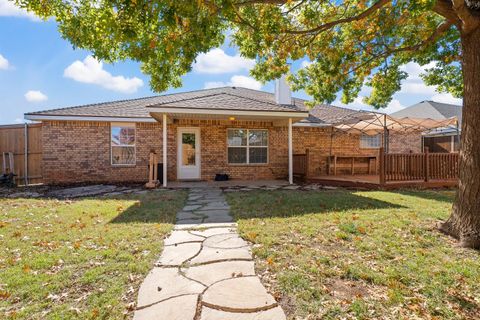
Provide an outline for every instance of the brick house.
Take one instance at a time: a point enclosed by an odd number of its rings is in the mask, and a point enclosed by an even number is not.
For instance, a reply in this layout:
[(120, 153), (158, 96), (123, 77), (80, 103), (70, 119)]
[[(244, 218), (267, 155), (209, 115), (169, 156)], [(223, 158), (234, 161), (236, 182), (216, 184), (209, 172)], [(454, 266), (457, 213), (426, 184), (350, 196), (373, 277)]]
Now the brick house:
[[(324, 174), (328, 171), (328, 157), (332, 154), (378, 154), (378, 149), (382, 144), (382, 135), (368, 135), (334, 131), (331, 123), (334, 119), (357, 111), (320, 104), (309, 111), (302, 99), (293, 98), (283, 82), (278, 82), (275, 94), (243, 88), (227, 87), (65, 108), (24, 114), (26, 119), (41, 122), (43, 153), (42, 166), (44, 182), (48, 184), (66, 184), (84, 182), (144, 182), (148, 180), (148, 162), (150, 152), (155, 152), (163, 165), (164, 186), (168, 181), (183, 180), (213, 180), (216, 174), (227, 174), (233, 179), (293, 179), (293, 154), (309, 150), (312, 165), (308, 168), (310, 176)], [(390, 137), (390, 146), (396, 150), (420, 150), (421, 140), (398, 134)]]

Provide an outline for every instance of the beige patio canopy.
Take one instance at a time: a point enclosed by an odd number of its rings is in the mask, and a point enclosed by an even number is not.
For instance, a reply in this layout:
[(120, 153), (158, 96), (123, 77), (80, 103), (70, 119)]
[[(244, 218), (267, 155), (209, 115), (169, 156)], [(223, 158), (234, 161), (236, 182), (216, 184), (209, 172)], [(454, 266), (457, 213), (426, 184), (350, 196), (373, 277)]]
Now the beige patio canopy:
[(338, 118), (333, 121), (332, 126), (337, 129), (343, 131), (361, 133), (369, 135), (375, 135), (386, 131), (391, 132), (419, 132), (419, 133), (441, 128), (453, 127), (456, 128), (458, 121), (456, 117), (449, 118), (444, 120), (440, 120), (417, 118), (403, 117), (405, 118), (396, 118), (386, 114), (376, 112), (362, 111), (357, 111), (357, 112)]

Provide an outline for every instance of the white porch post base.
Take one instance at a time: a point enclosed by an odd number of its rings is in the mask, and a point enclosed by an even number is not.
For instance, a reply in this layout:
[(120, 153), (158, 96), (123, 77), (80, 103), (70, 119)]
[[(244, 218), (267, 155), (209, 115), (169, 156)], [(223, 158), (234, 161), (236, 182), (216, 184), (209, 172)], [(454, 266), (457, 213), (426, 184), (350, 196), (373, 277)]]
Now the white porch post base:
[(167, 187), (167, 115), (163, 113), (163, 121), (162, 125), (163, 133), (163, 141), (162, 145), (163, 147), (163, 187)]
[(293, 184), (293, 151), (292, 132), (292, 120), (290, 117), (288, 120), (288, 160), (289, 180), (289, 184)]

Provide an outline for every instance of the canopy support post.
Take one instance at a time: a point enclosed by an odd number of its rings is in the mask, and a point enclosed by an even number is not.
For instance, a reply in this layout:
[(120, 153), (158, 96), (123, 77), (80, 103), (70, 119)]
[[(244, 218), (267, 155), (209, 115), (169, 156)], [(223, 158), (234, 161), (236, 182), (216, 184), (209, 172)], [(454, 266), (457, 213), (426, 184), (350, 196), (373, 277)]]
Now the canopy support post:
[(289, 184), (293, 184), (293, 152), (292, 123), (292, 118), (289, 118), (288, 121), (288, 162)]
[[(460, 140), (461, 142), (460, 136), (460, 132), (458, 118), (456, 121), (456, 140), (460, 151)], [(455, 151), (455, 146), (453, 146), (453, 151)]]
[(332, 125), (331, 129), (330, 140), (330, 145), (329, 152), (327, 174), (330, 175), (331, 167), (332, 156), (333, 148), (333, 143), (334, 131), (335, 129)]
[(387, 127), (387, 116), (388, 115), (384, 114), (384, 140), (383, 138), (384, 145), (383, 147), (385, 151), (383, 152), (388, 153), (389, 151), (389, 131)]
[(293, 184), (293, 147), (292, 128), (292, 118), (288, 118), (288, 183)]

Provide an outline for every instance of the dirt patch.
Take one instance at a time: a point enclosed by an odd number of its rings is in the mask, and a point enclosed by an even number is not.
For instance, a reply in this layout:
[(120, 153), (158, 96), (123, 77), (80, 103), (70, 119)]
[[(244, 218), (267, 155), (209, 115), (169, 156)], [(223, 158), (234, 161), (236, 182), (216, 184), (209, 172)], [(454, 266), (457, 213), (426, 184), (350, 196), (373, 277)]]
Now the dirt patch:
[(370, 292), (369, 288), (365, 285), (358, 281), (352, 281), (341, 279), (334, 279), (326, 285), (326, 289), (333, 298), (339, 300), (353, 300), (357, 298), (364, 298), (370, 296)]

